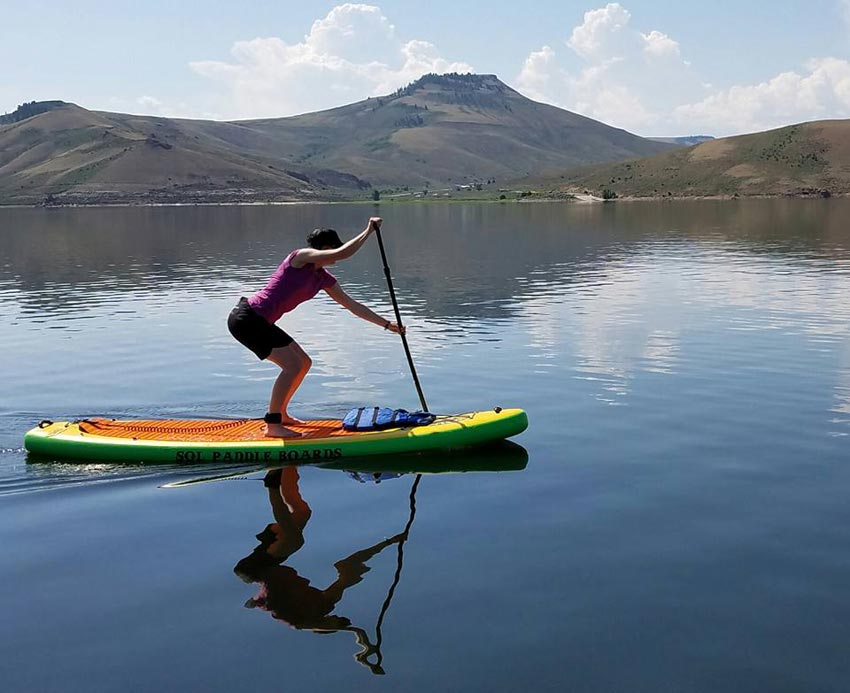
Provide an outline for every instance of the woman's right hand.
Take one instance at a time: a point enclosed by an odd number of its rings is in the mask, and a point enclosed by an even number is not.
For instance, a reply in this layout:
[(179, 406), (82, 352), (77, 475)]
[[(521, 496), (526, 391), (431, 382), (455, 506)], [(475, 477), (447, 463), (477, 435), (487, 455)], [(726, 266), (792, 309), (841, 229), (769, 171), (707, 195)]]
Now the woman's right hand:
[(369, 219), (368, 228), (371, 230), (376, 230), (380, 229), (382, 222), (382, 218), (378, 217), (372, 217)]

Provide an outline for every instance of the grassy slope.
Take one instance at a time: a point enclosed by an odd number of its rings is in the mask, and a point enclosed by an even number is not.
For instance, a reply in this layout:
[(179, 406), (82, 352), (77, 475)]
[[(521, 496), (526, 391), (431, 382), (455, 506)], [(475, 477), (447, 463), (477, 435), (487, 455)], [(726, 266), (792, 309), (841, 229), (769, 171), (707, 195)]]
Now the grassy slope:
[(538, 179), (529, 183), (535, 187), (573, 192), (587, 190), (598, 193), (607, 187), (621, 196), (651, 197), (660, 196), (732, 196), (816, 194), (824, 190), (836, 195), (850, 193), (850, 119), (799, 124), (765, 132), (708, 141), (695, 146), (648, 158), (580, 169), (554, 177)]
[(149, 195), (152, 190), (160, 190), (159, 195), (178, 194), (187, 189), (202, 190), (250, 187), (275, 190), (294, 197), (305, 186), (303, 181), (216, 143), (194, 138), (169, 120), (149, 118), (134, 122), (132, 118), (92, 112), (70, 105), (0, 129), (0, 198), (24, 202), (40, 201), (46, 194), (66, 192), (69, 197), (86, 197), (95, 192), (105, 201)]

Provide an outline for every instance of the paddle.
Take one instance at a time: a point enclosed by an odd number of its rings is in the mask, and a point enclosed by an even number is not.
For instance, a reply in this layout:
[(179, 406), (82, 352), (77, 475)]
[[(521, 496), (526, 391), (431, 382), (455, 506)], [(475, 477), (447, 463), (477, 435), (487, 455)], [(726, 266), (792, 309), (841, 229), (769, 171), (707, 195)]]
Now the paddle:
[(383, 263), (383, 267), (397, 323), (400, 329), (400, 335), (410, 369), (420, 402), (422, 411), (428, 412), (428, 409), (420, 383), (416, 372), (404, 329), (392, 281), (391, 273), (388, 263), (379, 225), (375, 225), (377, 239)]
[[(381, 610), (376, 626), (376, 641), (375, 650), (377, 654), (377, 661), (373, 666), (381, 670), (382, 655), (380, 648), (383, 640), (382, 629), (383, 622), (400, 579), (403, 565), (404, 545), (409, 536), (416, 510), (416, 493), (422, 474), (417, 474), (414, 479), (409, 496), (410, 512), (409, 517), (398, 546), (397, 565), (393, 581)], [(390, 271), (379, 225), (376, 225), (376, 235), (382, 259), (384, 271), (397, 323), (400, 329), (401, 339), (423, 412), (427, 412), (428, 408), (415, 368), (412, 357), (404, 330), (400, 312), (395, 294)]]

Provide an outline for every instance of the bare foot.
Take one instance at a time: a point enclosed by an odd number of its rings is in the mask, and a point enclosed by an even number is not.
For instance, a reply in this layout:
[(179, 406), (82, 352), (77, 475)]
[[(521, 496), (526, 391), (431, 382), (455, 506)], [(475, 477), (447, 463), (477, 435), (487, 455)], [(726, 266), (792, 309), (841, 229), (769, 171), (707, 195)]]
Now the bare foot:
[(279, 438), (300, 437), (301, 433), (292, 430), (280, 424), (266, 424), (264, 435), (267, 437)]
[(282, 414), (282, 424), (287, 425), (304, 425), (305, 421), (299, 419), (287, 414)]

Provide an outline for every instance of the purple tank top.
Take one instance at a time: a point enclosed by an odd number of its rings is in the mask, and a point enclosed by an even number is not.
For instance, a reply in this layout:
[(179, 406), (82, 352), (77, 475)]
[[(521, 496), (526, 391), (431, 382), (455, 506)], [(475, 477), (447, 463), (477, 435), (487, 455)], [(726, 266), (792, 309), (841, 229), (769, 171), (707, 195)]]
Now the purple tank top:
[(279, 266), (264, 288), (247, 299), (251, 308), (270, 323), (275, 323), (283, 314), (292, 310), (301, 303), (314, 297), (320, 290), (333, 286), (336, 282), (335, 276), (323, 268), (315, 268), (313, 264), (307, 264), (300, 268), (293, 267), (290, 262), (297, 251), (292, 251)]

